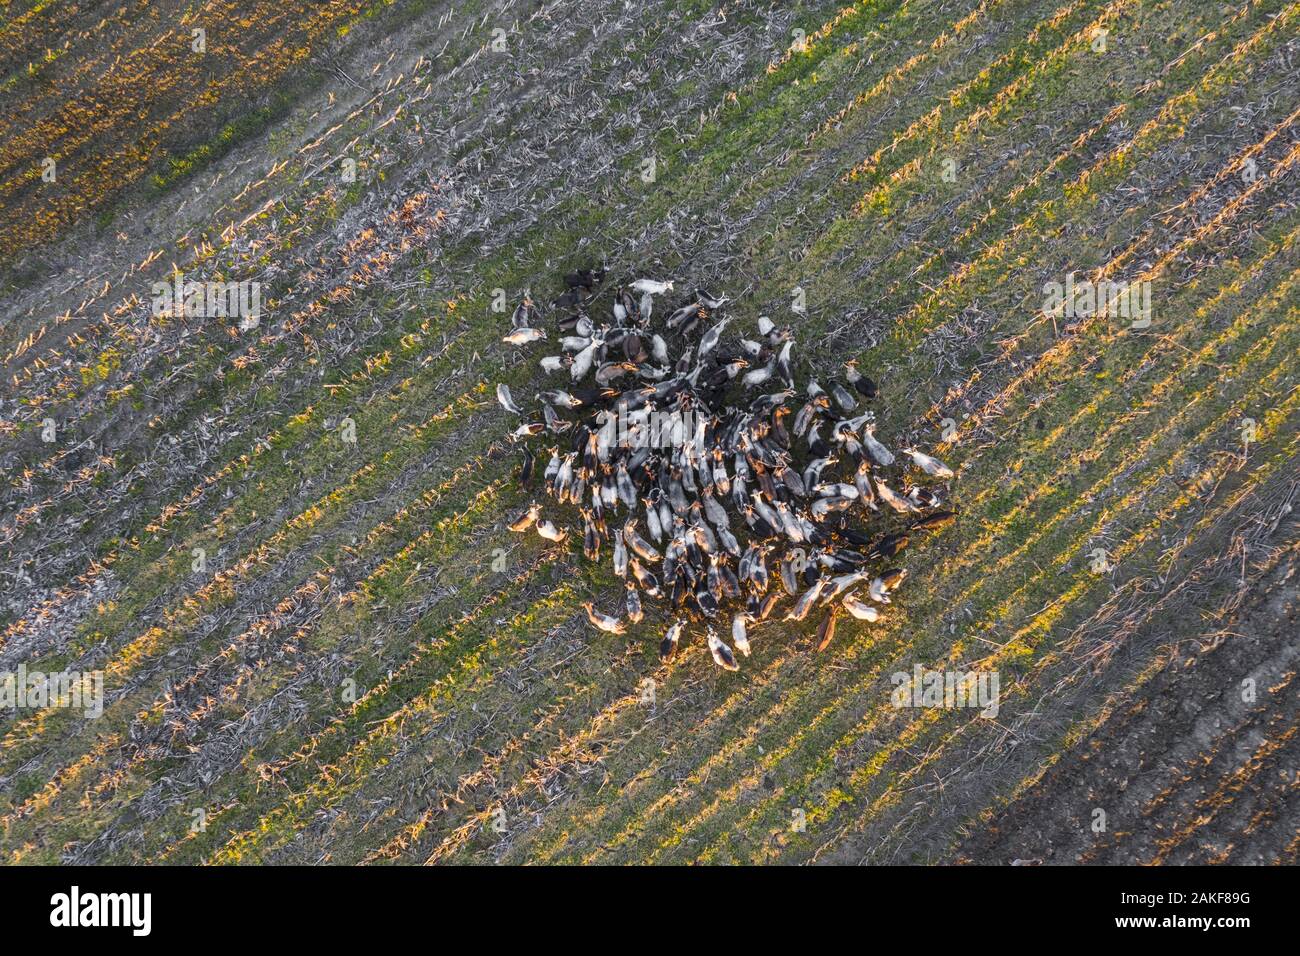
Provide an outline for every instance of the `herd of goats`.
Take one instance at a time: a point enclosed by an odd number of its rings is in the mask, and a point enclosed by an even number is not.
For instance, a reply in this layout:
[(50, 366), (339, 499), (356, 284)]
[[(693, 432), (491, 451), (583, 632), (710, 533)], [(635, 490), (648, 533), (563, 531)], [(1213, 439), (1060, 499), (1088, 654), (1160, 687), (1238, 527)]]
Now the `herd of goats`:
[[(842, 382), (810, 380), (797, 398), (791, 354), (792, 331), (760, 316), (756, 336), (724, 338), (731, 319), (719, 315), (728, 300), (699, 291), (652, 330), (657, 298), (672, 292), (672, 283), (641, 279), (614, 290), (611, 314), (600, 323), (591, 316), (602, 298), (603, 270), (581, 270), (564, 276), (567, 291), (554, 301), (559, 353), (541, 358), (542, 371), (563, 376), (565, 385), (537, 393), (538, 414), (526, 415), (505, 383), (497, 385), (497, 399), (524, 422), (511, 435), (524, 448), (520, 481), (533, 489), (537, 462), (550, 455), (540, 477), (549, 496), (565, 507), (547, 512), (535, 501), (509, 527), (559, 543), (580, 529), (585, 557), (596, 563), (607, 550), (626, 587), (618, 616), (583, 604), (591, 624), (615, 635), (644, 618), (642, 595), (668, 601), (673, 620), (659, 646), (664, 661), (676, 656), (687, 622), (704, 622), (711, 656), (724, 669), (738, 669), (736, 654), (750, 655), (750, 629), (769, 619), (783, 599), (793, 600), (783, 619), (800, 622), (819, 608), (818, 651), (832, 643), (840, 610), (873, 622), (907, 573), (889, 565), (916, 534), (936, 530), (955, 519), (943, 506), (945, 486), (906, 481), (924, 475), (941, 482), (954, 476), (944, 463), (911, 447), (897, 457), (874, 435), (874, 412), (858, 408), (877, 399), (878, 386), (849, 361)], [(554, 340), (542, 326), (542, 311), (527, 295), (514, 311), (506, 343), (520, 347)], [(873, 536), (853, 518), (899, 514), (898, 530)], [(713, 623), (730, 616), (730, 645)]]

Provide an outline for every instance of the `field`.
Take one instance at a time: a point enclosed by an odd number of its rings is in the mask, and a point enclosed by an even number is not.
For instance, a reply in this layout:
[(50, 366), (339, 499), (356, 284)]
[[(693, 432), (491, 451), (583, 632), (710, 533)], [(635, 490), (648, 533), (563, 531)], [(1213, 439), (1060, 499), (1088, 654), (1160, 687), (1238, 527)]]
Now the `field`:
[[(1299, 863), (1300, 468), (1300, 3), (1283, 0), (871, 0), (867, 2), (229, 2), (21, 2), (0, 4), (0, 467), (0, 671), (103, 672), (103, 715), (58, 706), (0, 710), (0, 854), (7, 863)], [(910, 578), (879, 624), (843, 619), (831, 649), (815, 654), (814, 624), (767, 624), (739, 673), (716, 669), (698, 638), (670, 665), (659, 662), (660, 613), (616, 637), (590, 628), (580, 603), (613, 607), (622, 585), (572, 547), (510, 533), (505, 521), (527, 503), (496, 382), (529, 396), (542, 385), (533, 356), (499, 341), (510, 321), (493, 303), (557, 296), (563, 271), (605, 262), (615, 277), (659, 276), (734, 297), (736, 326), (770, 314), (794, 323), (802, 367), (829, 376), (851, 358), (881, 382), (881, 434), (932, 449), (954, 467), (958, 522), (903, 558)], [(156, 313), (152, 284), (186, 278), (261, 282), (261, 325)], [(915, 668), (999, 673), (1000, 711), (894, 707), (891, 676)], [(1152, 320), (1044, 313), (1044, 287), (1074, 278), (1151, 284)]]

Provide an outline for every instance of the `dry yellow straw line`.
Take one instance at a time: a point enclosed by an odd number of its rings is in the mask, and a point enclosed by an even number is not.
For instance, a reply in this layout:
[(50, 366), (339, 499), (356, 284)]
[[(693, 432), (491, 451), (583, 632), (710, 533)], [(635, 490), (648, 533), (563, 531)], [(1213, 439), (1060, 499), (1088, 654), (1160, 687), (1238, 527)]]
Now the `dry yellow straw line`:
[[(1016, 186), (1004, 201), (1004, 205), (1015, 202), (1022, 193), (1036, 185), (1102, 130), (1108, 128), (1129, 109), (1128, 104), (1121, 103), (1112, 108), (1100, 122), (1083, 133), (1064, 151), (1058, 154), (1046, 167)], [(894, 295), (904, 282), (929, 269), (944, 255), (943, 250), (938, 250), (913, 270), (907, 279), (895, 280), (886, 292), (884, 298)], [(975, 235), (998, 211), (990, 207), (977, 221), (963, 231), (955, 240), (955, 244), (960, 245)], [(1260, 0), (1250, 0), (1223, 23), (1223, 27), (1234, 24), (1246, 16), (1252, 6), (1256, 6)], [(1195, 46), (1196, 50), (1218, 34), (1212, 31), (1204, 36)], [(991, 106), (1002, 103), (1007, 90), (1003, 90)], [(976, 113), (964, 122), (977, 122), (982, 114)], [(977, 372), (968, 383), (967, 387), (979, 378)], [(1194, 51), (1188, 50), (1179, 60)], [(1020, 226), (1026, 225), (1030, 220), (1025, 220)]]
[[(1027, 84), (1028, 79), (1089, 39), (1097, 29), (1138, 0), (1113, 0), (1095, 19), (1042, 56), (1026, 75), (1017, 77), (1002, 89), (992, 103), (982, 107), (963, 119), (953, 130), (954, 139), (977, 128), (982, 119), (996, 115), (995, 105), (1010, 100)], [(885, 156), (924, 133), (938, 131), (943, 120), (945, 105), (941, 104), (911, 124), (890, 141), (842, 175), (841, 181), (847, 183), (876, 170)], [(859, 217), (870, 208), (872, 198), (881, 190), (892, 188), (908, 180), (920, 167), (921, 157), (912, 163), (897, 170), (886, 181), (874, 187), (854, 204), (849, 217)], [(1014, 48), (995, 60), (977, 77), (949, 90), (947, 96), (950, 106), (969, 93), (989, 72), (1014, 60), (1019, 48)], [(1076, 0), (1071, 5), (1059, 8), (1049, 20), (1036, 24), (1023, 42), (1027, 44), (1035, 43), (1042, 32), (1058, 25), (1083, 6), (1085, 0)]]
[[(383, 746), (391, 746), (394, 733), (399, 739), (405, 734), (407, 721), (423, 713), (431, 719), (441, 713), (433, 706), (438, 702), (440, 688), (454, 682), (450, 676), (438, 679), (418, 696), (403, 703), (398, 710), (374, 722), (366, 735), (354, 743), (336, 763), (319, 768), (318, 779), (303, 791), (291, 794), (283, 803), (262, 815), (256, 826), (231, 836), (209, 859), (210, 863), (235, 862), (254, 847), (265, 850), (264, 837), (273, 834), (273, 824), (279, 821), (296, 821), (295, 830), (308, 821), (302, 819), (311, 805), (332, 805), (366, 782), (365, 773), (348, 767), (371, 757)], [(520, 611), (493, 637), (458, 665), (460, 671), (473, 677), (470, 687), (489, 684), (495, 675), (473, 672), (484, 657), (484, 649), (498, 646), (503, 635), (511, 634), (541, 611), (560, 606), (572, 593), (572, 585), (565, 583)], [(476, 619), (483, 608), (479, 608), (458, 622), (451, 631), (438, 640), (438, 644), (450, 644), (453, 637)], [(348, 776), (352, 782), (345, 787), (341, 781)]]
[[(172, 637), (180, 633), (186, 619), (193, 620), (204, 606), (231, 594), (238, 583), (248, 578), (261, 566), (277, 555), (277, 550), (292, 531), (314, 528), (327, 510), (341, 505), (347, 495), (375, 470), (376, 462), (368, 462), (354, 472), (344, 484), (336, 487), (283, 523), (273, 535), (226, 569), (218, 571), (201, 587), (161, 611)], [(105, 667), (106, 676), (122, 676), (163, 647), (164, 628), (154, 626), (121, 647)], [(421, 425), (420, 430), (452, 418), (464, 407), (478, 407), (468, 391)], [(11, 744), (30, 722), (36, 720), (34, 716), (15, 724), (0, 746)], [(459, 469), (456, 474), (457, 480), (468, 476), (469, 470)], [(218, 518), (209, 523), (209, 531), (217, 526)]]
[[(1164, 393), (1184, 374), (1237, 340), (1251, 327), (1254, 314), (1283, 302), (1300, 276), (1293, 271), (1279, 286), (1251, 304), (1227, 329), (1200, 347), (1193, 357), (1173, 366), (1170, 372), (1149, 387), (1148, 396), (1153, 397)], [(1198, 306), (1189, 320), (1181, 323), (1175, 331), (1161, 336), (1152, 348), (1158, 355), (1167, 352), (1170, 344), (1185, 348), (1180, 340), (1196, 331), (1198, 323), (1220, 306), (1228, 297), (1237, 293), (1279, 255), (1291, 250), (1300, 234), (1299, 228), (1294, 230), (1246, 269), (1238, 271), (1232, 282), (1222, 287), (1214, 297)], [(1139, 376), (1150, 370), (1145, 361), (1129, 367), (1123, 375), (1111, 381), (1066, 421), (1038, 439), (1030, 438), (1025, 444), (1025, 450), (1048, 451), (1063, 437), (1075, 431), (1109, 399), (1119, 394)], [(1005, 526), (1065, 474), (1069, 467), (1063, 461), (1050, 476), (1024, 500), (1019, 501), (1009, 514), (992, 527), (994, 531)], [(1093, 446), (1103, 443), (1123, 427), (1145, 414), (1148, 408), (1132, 407), (1102, 432)], [(973, 510), (1000, 488), (991, 483), (963, 503), (967, 511)], [(963, 467), (978, 459), (977, 453), (963, 463)]]
[[(1215, 233), (1258, 193), (1282, 178), (1300, 156), (1300, 144), (1296, 144), (1271, 168), (1267, 177), (1260, 177), (1241, 193), (1225, 204), (1210, 221), (1182, 239), (1161, 256), (1155, 263), (1137, 275), (1133, 282), (1149, 282), (1163, 272), (1166, 266), (1189, 249)], [(1049, 367), (1062, 364), (1080, 338), (1076, 335), (1060, 339), (1040, 355), (1031, 367), (1017, 376), (962, 425), (962, 430), (969, 431), (995, 413), (1000, 405)], [(1220, 180), (1242, 166), (1254, 153), (1291, 126), (1300, 115), (1298, 108), (1272, 130), (1261, 141), (1239, 154), (1230, 165), (1217, 173), (1215, 179)], [(1099, 281), (1112, 274), (1121, 262), (1136, 251), (1138, 242), (1133, 242), (1125, 251), (1094, 272), (1094, 281)], [(1080, 331), (1105, 319), (1105, 315), (1094, 315), (1081, 324)], [(1174, 209), (1186, 208), (1189, 200), (1185, 200)]]
[[(182, 498), (163, 507), (156, 518), (145, 528), (146, 532), (156, 534), (165, 529), (169, 523), (179, 516), (189, 513), (208, 490), (229, 477), (238, 469), (248, 467), (252, 461), (273, 447), (273, 443), (284, 433), (279, 429), (275, 429), (255, 440), (251, 454), (243, 454), (225, 464), (219, 471), (203, 479)], [(58, 595), (42, 602), (35, 611), (29, 612), (47, 618), (56, 610), (74, 598), (88, 593), (93, 581), (93, 577), (83, 582), (82, 591)], [(358, 385), (377, 380), (384, 367), (372, 365), (352, 375), (349, 381)], [(140, 539), (133, 539), (120, 548), (115, 548), (105, 557), (98, 559), (98, 565), (107, 565), (120, 557), (124, 550), (139, 550)], [(0, 637), (0, 648), (15, 634), (25, 633), (30, 626), (25, 617), (8, 626)], [(422, 425), (413, 427), (417, 436), (459, 402), (471, 401), (472, 389), (453, 400), (452, 404)], [(316, 411), (316, 405), (310, 404), (288, 421), (290, 427), (303, 424), (309, 420)], [(204, 527), (210, 531), (218, 518)], [(62, 452), (50, 460), (55, 460), (67, 452)], [(96, 561), (92, 560), (91, 567), (96, 567)]]
[[(816, 130), (809, 134), (804, 145), (809, 145), (823, 135), (840, 128), (844, 120), (867, 103), (884, 96), (905, 77), (945, 48), (952, 40), (966, 32), (969, 28), (984, 18), (988, 12), (1001, 6), (1003, 0), (994, 0), (991, 6), (989, 0), (983, 0), (970, 13), (954, 23), (931, 43), (925, 51), (914, 55), (880, 79), (869, 89), (859, 94), (848, 104), (831, 116)], [(855, 54), (862, 41), (856, 41), (843, 51), (846, 56)], [(1077, 5), (1084, 0), (1075, 0)], [(899, 12), (906, 10), (906, 4)]]
[[(454, 794), (435, 802), (443, 804), (464, 802), (464, 795), (474, 788), (497, 780), (499, 771), (512, 756), (522, 752), (529, 741), (538, 737), (556, 724), (562, 716), (570, 715), (569, 705), (581, 700), (581, 692), (599, 688), (598, 682), (594, 680), (584, 685), (572, 684), (570, 692), (555, 700), (529, 730), (519, 733), (483, 757), (478, 768), (463, 774), (458, 778)], [(393, 859), (414, 846), (418, 836), (433, 818), (435, 811), (431, 805), (418, 818), (382, 847), (368, 855), (363, 862), (370, 863), (381, 859)], [(593, 717), (587, 718), (588, 722), (604, 723), (623, 709), (621, 700), (604, 708)], [(560, 747), (533, 761), (535, 766), (552, 766)], [(516, 798), (522, 795), (523, 789), (513, 788), (507, 798)], [(555, 734), (563, 739), (565, 733), (561, 730)]]
[[(151, 704), (139, 712), (136, 719), (147, 720), (152, 716), (161, 717), (163, 710), (175, 692), (197, 681), (204, 672), (227, 658), (252, 638), (264, 638), (290, 623), (287, 617), (302, 607), (305, 600), (325, 594), (318, 582), (328, 583), (335, 569), (329, 566), (313, 573), (312, 577), (279, 603), (273, 611), (259, 617), (226, 647), (212, 658), (197, 665), (195, 670), (170, 693), (155, 698)], [(339, 596), (339, 605), (343, 606), (356, 600), (363, 592), (366, 584), (383, 572), (386, 566), (380, 565), (350, 591)], [(476, 469), (466, 465), (459, 469), (440, 489), (444, 492)], [(147, 751), (141, 750), (134, 754), (127, 767), (147, 762), (152, 757)], [(313, 619), (310, 625), (299, 629), (298, 637), (305, 639), (319, 622), (319, 613)], [(231, 685), (224, 683), (215, 693), (220, 693), (224, 702), (229, 703), (237, 698), (228, 694)], [(101, 771), (100, 781), (117, 772), (111, 767)], [(192, 723), (198, 723), (203, 715), (192, 715)], [(419, 540), (427, 539), (432, 532), (424, 532)], [(425, 499), (425, 506), (433, 505), (434, 499)], [(97, 784), (89, 789), (93, 791), (103, 788)], [(177, 732), (184, 728), (184, 724), (177, 724)]]
[[(1135, 151), (1140, 143), (1154, 133), (1162, 123), (1168, 124), (1185, 103), (1195, 103), (1199, 93), (1211, 86), (1216, 75), (1244, 56), (1282, 23), (1286, 22), (1300, 9), (1300, 5), (1293, 4), (1250, 37), (1240, 43), (1204, 75), (1197, 86), (1175, 96), (1131, 138), (1098, 160), (1065, 188), (1066, 194), (1079, 191), (1091, 177)], [(990, 246), (977, 258), (946, 278), (937, 289), (897, 321), (900, 328), (929, 303), (938, 303), (944, 287), (956, 288), (984, 260), (992, 261), (1010, 246), (1010, 240), (1041, 217), (1041, 213), (1034, 213), (1012, 228), (1006, 235)], [(1265, 147), (1295, 120), (1298, 110), (1275, 127), (1261, 140), (1240, 153), (1229, 166), (1219, 171), (1209, 185), (1222, 181)], [(979, 378), (977, 372), (962, 385), (952, 390), (930, 410), (932, 415), (938, 415), (943, 404), (950, 404), (960, 399)], [(1122, 260), (1116, 256), (1096, 273), (1097, 278), (1106, 277)], [(1239, 200), (1267, 182), (1264, 178), (1257, 179)], [(1187, 208), (1187, 199), (1167, 212)], [(1083, 328), (1102, 318), (1098, 316), (1084, 323)], [(1138, 248), (1136, 241), (1130, 245), (1130, 254)], [(1155, 233), (1153, 228), (1142, 238), (1148, 238)], [(1061, 354), (1068, 350), (1068, 338)], [(1273, 178), (1277, 170), (1273, 170), (1268, 178)]]
[[(1134, 446), (1130, 458), (1117, 464), (1075, 500), (1087, 500), (1117, 480), (1130, 466), (1130, 462), (1147, 453), (1179, 427), (1184, 419), (1206, 394), (1202, 392), (1181, 406), (1173, 416), (1168, 417), (1160, 428), (1150, 433)], [(1015, 549), (999, 558), (995, 564), (986, 569), (986, 575), (954, 599), (958, 603), (967, 600), (987, 587), (993, 575), (1010, 568), (1072, 513), (1068, 504), (1050, 517), (1038, 522), (1033, 533), (1022, 540)], [(1261, 329), (1257, 340), (1234, 367), (1241, 370), (1246, 362), (1265, 361), (1279, 345), (1277, 336), (1270, 336), (1267, 329)], [(1015, 516), (1011, 516), (995, 525), (968, 548), (967, 554), (987, 554), (986, 548), (999, 538), (1004, 528), (1009, 527)], [(1099, 457), (1107, 439), (1122, 433), (1122, 428), (1111, 428), (1090, 447), (1090, 458)], [(1221, 374), (1216, 382), (1231, 382), (1234, 376)], [(1289, 290), (1300, 273), (1293, 273), (1286, 286)], [(1027, 508), (1016, 508), (1017, 514), (1027, 512)], [(1148, 407), (1145, 414), (1153, 414), (1156, 409)], [(1041, 485), (1032, 495), (1036, 498), (1042, 489)], [(963, 566), (968, 562), (959, 559), (957, 566)], [(1185, 368), (1193, 367), (1190, 362)]]
[(13, 824), (19, 820), (43, 809), (52, 803), (63, 790), (106, 753), (121, 744), (121, 738), (116, 735), (109, 735), (75, 762), (57, 771), (44, 788), (0, 819), (0, 825), (7, 835)]

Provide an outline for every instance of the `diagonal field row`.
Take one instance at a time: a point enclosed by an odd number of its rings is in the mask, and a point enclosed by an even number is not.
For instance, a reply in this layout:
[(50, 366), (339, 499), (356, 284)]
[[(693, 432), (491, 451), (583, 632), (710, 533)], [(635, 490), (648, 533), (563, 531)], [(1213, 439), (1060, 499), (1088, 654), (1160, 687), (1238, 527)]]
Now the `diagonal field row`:
[[(687, 862), (946, 859), (975, 819), (1054, 808), (1032, 796), (1073, 751), (1038, 726), (1111, 733), (1097, 706), (1053, 694), (1084, 638), (1108, 626), (1116, 594), (1139, 630), (1180, 625), (1155, 584), (1212, 553), (1219, 530), (1281, 487), (1296, 459), (1297, 113), (1285, 62), (1300, 5), (1261, 0), (1210, 11), (1190, 2), (989, 0), (953, 5), (886, 0), (781, 10), (743, 3), (723, 20), (690, 2), (599, 13), (561, 2), (504, 21), (523, 42), (505, 59), (484, 51), (492, 10), (427, 10), (427, 33), (395, 40), (383, 10), (366, 27), (386, 42), (349, 55), (333, 113), (305, 94), (269, 131), (293, 144), (266, 163), (235, 150), (213, 159), (201, 230), (171, 222), (172, 249), (103, 291), (41, 280), (25, 292), (33, 317), (21, 336), (4, 339), (7, 376), (27, 400), (0, 435), (9, 469), (0, 532), (16, 603), (3, 609), (0, 660), (105, 671), (106, 705), (99, 721), (60, 708), (0, 718), (0, 826), (8, 859), (35, 862)], [(595, 259), (741, 295), (737, 321), (787, 313), (796, 285), (810, 302), (796, 335), (811, 368), (856, 356), (884, 382), (883, 432), (932, 444), (951, 418), (959, 525), (918, 549), (906, 590), (877, 626), (844, 621), (831, 652), (814, 657), (803, 629), (766, 624), (739, 675), (716, 673), (696, 643), (668, 667), (654, 659), (657, 615), (618, 639), (588, 630), (579, 602), (614, 603), (609, 574), (505, 531), (502, 517), (525, 502), (490, 387), (500, 379), (525, 392), (536, 380), (531, 362), (500, 345), (493, 289), (553, 291), (556, 271)], [(184, 258), (187, 271), (266, 269), (276, 321), (251, 338), (202, 323), (154, 321), (140, 287)], [(1005, 703), (998, 725), (959, 712), (892, 708), (890, 675), (916, 665), (999, 671)], [(1107, 316), (1056, 321), (1039, 310), (1043, 283), (1070, 273), (1154, 283), (1155, 324), (1143, 332)], [(1207, 801), (1255, 790), (1294, 747), (1292, 727), (1264, 723), (1269, 746), (1240, 760), (1227, 735), (1209, 763), (1222, 782)], [(1142, 695), (1167, 656), (1149, 641), (1136, 660), (1106, 660), (1095, 679)], [(1162, 860), (1193, 842), (1205, 807), (1174, 793), (1161, 823), (1177, 840), (1148, 854)], [(345, 154), (379, 175), (343, 190), (328, 171)], [(1008, 727), (1026, 740), (1016, 778), (980, 769), (1012, 759)], [(50, 449), (37, 435), (46, 414), (77, 438)], [(917, 795), (972, 779), (952, 807)], [(1285, 819), (1285, 793), (1247, 801)], [(216, 571), (193, 572), (193, 549), (205, 548)], [(1091, 573), (1091, 549), (1104, 548), (1112, 570)], [(644, 155), (659, 160), (655, 183), (637, 176)], [(356, 445), (338, 439), (341, 418), (355, 422)], [(1259, 427), (1242, 457), (1243, 418)]]

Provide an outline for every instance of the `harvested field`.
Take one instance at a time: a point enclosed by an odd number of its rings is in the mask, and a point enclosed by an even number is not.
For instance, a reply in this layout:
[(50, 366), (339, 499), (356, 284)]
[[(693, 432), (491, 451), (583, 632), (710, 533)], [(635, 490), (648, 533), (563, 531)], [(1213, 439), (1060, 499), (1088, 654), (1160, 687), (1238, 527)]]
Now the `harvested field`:
[[(871, 0), (862, 3), (474, 2), (27, 3), (0, 7), (0, 290), (0, 670), (102, 674), (102, 716), (63, 706), (0, 708), (0, 855), (18, 863), (1297, 863), (1297, 615), (1300, 485), (1300, 3), (1173, 0)], [(531, 397), (546, 379), (501, 338), (520, 296), (556, 297), (563, 272), (603, 262), (613, 275), (666, 277), (733, 298), (733, 327), (769, 314), (793, 325), (802, 381), (854, 359), (880, 383), (880, 433), (952, 464), (957, 522), (899, 560), (909, 577), (877, 624), (842, 617), (834, 645), (816, 654), (816, 622), (764, 624), (740, 672), (716, 669), (698, 635), (667, 665), (655, 653), (667, 620), (653, 609), (623, 636), (593, 630), (581, 604), (615, 607), (623, 583), (581, 553), (505, 527), (528, 502), (496, 383)], [(998, 673), (998, 711), (893, 705), (894, 675), (915, 670)], [(197, 281), (261, 283), (258, 326), (153, 308), (176, 270)], [(1071, 281), (1150, 284), (1150, 316), (1047, 313), (1045, 289)]]

